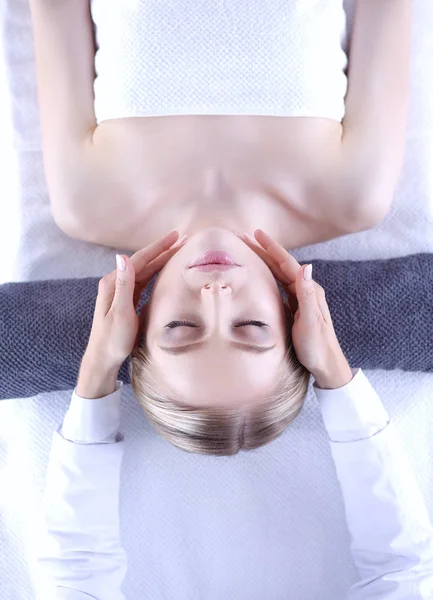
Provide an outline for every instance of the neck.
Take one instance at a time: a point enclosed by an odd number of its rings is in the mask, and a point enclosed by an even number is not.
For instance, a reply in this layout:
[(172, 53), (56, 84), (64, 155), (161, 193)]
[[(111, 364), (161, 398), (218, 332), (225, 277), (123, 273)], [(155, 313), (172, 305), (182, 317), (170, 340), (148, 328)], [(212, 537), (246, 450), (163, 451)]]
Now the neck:
[(248, 230), (249, 226), (249, 220), (239, 201), (239, 195), (232, 183), (227, 181), (220, 173), (216, 173), (212, 171), (206, 175), (205, 181), (200, 187), (198, 192), (200, 200), (196, 203), (196, 207), (194, 211), (189, 217), (181, 233), (190, 236), (206, 228), (213, 227), (218, 227), (241, 232)]

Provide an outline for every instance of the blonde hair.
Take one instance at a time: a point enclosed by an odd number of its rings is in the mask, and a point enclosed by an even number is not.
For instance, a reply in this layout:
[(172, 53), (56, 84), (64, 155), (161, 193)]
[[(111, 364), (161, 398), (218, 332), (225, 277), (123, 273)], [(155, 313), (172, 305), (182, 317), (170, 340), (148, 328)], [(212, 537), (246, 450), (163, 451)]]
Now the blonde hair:
[(285, 304), (287, 331), (287, 347), (285, 359), (280, 367), (275, 388), (272, 394), (259, 405), (247, 408), (198, 407), (179, 402), (169, 397), (156, 385), (152, 375), (152, 363), (149, 357), (144, 338), (131, 354), (129, 368), (131, 383), (137, 399), (155, 430), (164, 438), (179, 448), (187, 452), (222, 456), (233, 455), (242, 450), (249, 450), (263, 446), (277, 438), (298, 415), (303, 405), (309, 385), (310, 373), (298, 360), (291, 341), (291, 331), (290, 314)]

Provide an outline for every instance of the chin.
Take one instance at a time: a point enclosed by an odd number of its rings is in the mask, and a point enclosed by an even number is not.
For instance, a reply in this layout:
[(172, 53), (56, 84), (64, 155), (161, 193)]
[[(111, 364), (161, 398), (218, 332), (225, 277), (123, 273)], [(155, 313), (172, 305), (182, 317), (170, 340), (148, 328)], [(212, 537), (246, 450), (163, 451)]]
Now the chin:
[(190, 242), (195, 242), (200, 243), (204, 250), (225, 250), (227, 249), (220, 244), (229, 244), (232, 248), (234, 244), (238, 246), (243, 243), (234, 232), (233, 230), (222, 227), (207, 227), (191, 237)]
[(228, 228), (214, 226), (205, 228), (191, 236), (189, 240), (179, 254), (182, 253), (182, 257), (194, 260), (202, 253), (214, 251), (223, 251), (230, 255), (233, 259), (242, 264), (249, 262), (254, 254), (248, 246), (238, 237), (234, 231)]

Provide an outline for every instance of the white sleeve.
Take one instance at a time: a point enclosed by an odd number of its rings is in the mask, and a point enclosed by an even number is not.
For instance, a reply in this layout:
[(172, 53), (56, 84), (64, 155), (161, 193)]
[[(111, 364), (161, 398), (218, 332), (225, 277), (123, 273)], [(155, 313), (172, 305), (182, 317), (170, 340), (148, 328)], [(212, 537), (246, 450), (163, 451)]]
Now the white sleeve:
[(354, 377), (346, 386), (333, 390), (324, 390), (313, 385), (321, 410), (330, 441), (332, 453), (343, 496), (348, 527), (351, 537), (351, 549), (361, 580), (349, 590), (350, 600), (425, 600), (433, 598), (433, 532), (424, 500), (404, 448), (399, 440), (379, 397), (361, 369), (352, 369)]
[(118, 433), (120, 417), (120, 399), (123, 386), (122, 381), (117, 381), (115, 393), (99, 399), (83, 399), (73, 393), (70, 406), (62, 426), (54, 433), (48, 465), (43, 503), (45, 519), (44, 537), (37, 557), (40, 577), (40, 598), (55, 600), (126, 600), (121, 588), (126, 572), (126, 556), (120, 541), (119, 522), (119, 494), (121, 465), (124, 448), (123, 436)]

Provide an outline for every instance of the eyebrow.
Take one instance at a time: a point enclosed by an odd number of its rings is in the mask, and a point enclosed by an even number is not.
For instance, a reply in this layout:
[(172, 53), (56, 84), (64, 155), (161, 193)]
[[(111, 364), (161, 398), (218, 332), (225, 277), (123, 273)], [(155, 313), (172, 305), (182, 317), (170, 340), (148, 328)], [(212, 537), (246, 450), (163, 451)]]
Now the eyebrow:
[[(181, 346), (169, 347), (159, 346), (160, 349), (170, 354), (177, 355), (195, 351), (201, 348), (205, 345), (205, 342), (198, 342), (194, 343)], [(251, 344), (246, 344), (239, 342), (230, 342), (231, 347), (236, 347), (246, 352), (254, 354), (262, 354), (271, 350), (276, 347), (276, 343), (275, 345), (269, 347)]]

